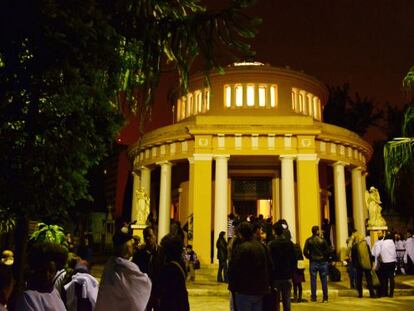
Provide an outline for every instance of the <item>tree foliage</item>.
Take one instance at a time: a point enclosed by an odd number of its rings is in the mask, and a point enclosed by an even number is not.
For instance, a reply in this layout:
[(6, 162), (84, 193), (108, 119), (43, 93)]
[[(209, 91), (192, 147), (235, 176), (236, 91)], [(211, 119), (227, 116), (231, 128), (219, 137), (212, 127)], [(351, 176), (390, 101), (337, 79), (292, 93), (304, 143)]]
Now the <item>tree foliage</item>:
[(57, 225), (48, 225), (44, 223), (41, 223), (37, 224), (37, 229), (32, 233), (30, 237), (30, 241), (34, 243), (38, 242), (53, 243), (64, 245), (66, 246), (65, 244), (66, 240), (64, 232), (62, 227)]
[(396, 188), (400, 181), (413, 170), (414, 166), (414, 105), (410, 105), (407, 109), (404, 115), (404, 119), (402, 125), (402, 132), (401, 130), (402, 137), (397, 137), (387, 142), (384, 147), (385, 178), (385, 183), (386, 189), (390, 196), (392, 205), (396, 203)]
[(403, 87), (407, 92), (408, 94), (412, 94), (412, 93), (414, 89), (414, 67), (413, 65), (407, 73), (403, 80)]
[(0, 54), (0, 175), (0, 187), (5, 190), (0, 193), (0, 209), (9, 215), (30, 218), (61, 220), (68, 209), (81, 199), (90, 199), (86, 175), (89, 169), (101, 161), (122, 123), (122, 119), (119, 113), (119, 91), (124, 91), (132, 107), (143, 115), (148, 112), (163, 68), (178, 70), (181, 85), (185, 89), (188, 84), (188, 72), (192, 62), (198, 54), (204, 57), (206, 71), (219, 66), (214, 59), (215, 46), (222, 45), (245, 53), (249, 47), (243, 40), (252, 37), (254, 33), (251, 29), (255, 21), (242, 13), (242, 9), (253, 1), (232, 1), (228, 9), (218, 12), (207, 12), (198, 0), (122, 0), (118, 1), (88, 0), (63, 1), (59, 0), (23, 1), (4, 1), (0, 6), (1, 39)]
[(350, 94), (350, 88), (349, 84), (345, 84), (342, 86), (333, 87), (333, 86), (328, 87), (329, 91), (329, 96), (328, 101), (324, 109), (324, 121), (336, 125), (346, 128), (356, 133), (361, 136), (365, 134), (369, 127), (378, 125), (382, 117), (382, 111), (375, 111), (374, 100), (367, 97), (361, 97), (357, 92), (353, 98)]

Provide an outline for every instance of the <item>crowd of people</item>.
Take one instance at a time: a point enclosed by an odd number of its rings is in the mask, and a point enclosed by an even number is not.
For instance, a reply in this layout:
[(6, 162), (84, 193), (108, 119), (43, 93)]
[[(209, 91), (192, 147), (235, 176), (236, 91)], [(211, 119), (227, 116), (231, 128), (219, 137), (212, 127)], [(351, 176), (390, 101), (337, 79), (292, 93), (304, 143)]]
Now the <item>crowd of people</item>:
[(359, 233), (353, 230), (347, 242), (348, 248), (348, 255), (346, 259), (348, 266), (347, 270), (349, 275), (350, 283), (350, 287), (357, 289), (359, 297), (362, 297), (362, 279), (364, 275), (365, 277), (368, 289), (371, 297), (380, 297), (384, 296), (393, 297), (395, 284), (394, 278), (396, 274), (414, 274), (414, 240), (411, 230), (407, 230), (406, 239), (401, 238), (401, 234), (395, 232), (381, 231), (378, 234), (378, 238), (372, 246), (369, 235), (365, 238)]
[[(227, 253), (225, 253), (226, 242), (223, 237), (225, 233), (221, 232), (216, 243), (219, 268), (217, 278), (218, 282), (228, 281), (228, 287), (231, 293), (230, 310), (279, 310), (280, 302), (283, 306), (283, 310), (291, 310), (291, 294), (293, 286), (293, 302), (305, 302), (302, 296), (302, 284), (305, 280), (304, 269), (305, 271), (304, 256), (310, 260), (311, 297), (311, 301), (316, 301), (317, 284), (316, 279), (318, 272), (321, 279), (323, 293), (322, 302), (328, 302), (327, 276), (328, 272), (328, 263), (331, 253), (331, 248), (323, 236), (322, 232), (318, 226), (312, 227), (312, 236), (307, 239), (304, 245), (303, 252), (301, 246), (292, 242), (288, 224), (283, 218), (272, 224), (271, 219), (265, 219), (261, 216), (257, 217), (249, 216), (246, 220), (241, 221), (231, 214), (229, 218), (229, 232)], [(226, 271), (228, 261), (228, 273)]]
[[(65, 246), (43, 242), (29, 245), (24, 291), (13, 300), (14, 310), (68, 310), (72, 311), (131, 310), (190, 310), (186, 282), (195, 280), (195, 270), (200, 267), (197, 255), (190, 244), (185, 245), (185, 235), (179, 225), (172, 226), (170, 232), (158, 244), (153, 226), (146, 227), (143, 231), (143, 243), (139, 237), (132, 236), (132, 230), (127, 224), (118, 229), (113, 238), (113, 254), (105, 265), (100, 282), (90, 274), (92, 255), (88, 237), (76, 247), (71, 236), (67, 234)], [(303, 247), (292, 242), (288, 224), (283, 218), (273, 224), (271, 219), (251, 216), (242, 221), (230, 214), (228, 233), (221, 231), (216, 242), (218, 264), (217, 282), (227, 283), (231, 294), (230, 310), (280, 310), (280, 303), (285, 311), (290, 310), (292, 302), (306, 302), (302, 295), (302, 285), (305, 280), (305, 269), (304, 258), (308, 258), (311, 290), (310, 301), (317, 301), (317, 275), (319, 274), (322, 290), (321, 302), (328, 302), (328, 288), (329, 262), (332, 258), (332, 245), (326, 231), (330, 230), (329, 222), (324, 221), (321, 227), (314, 225)], [(364, 276), (371, 297), (394, 296), (394, 273), (413, 273), (414, 239), (410, 232), (405, 240), (398, 233), (380, 232), (377, 241), (371, 247), (369, 239), (354, 230), (347, 241), (348, 247), (347, 261), (351, 287), (357, 290), (359, 298), (363, 296), (362, 280)], [(5, 310), (14, 286), (12, 270), (13, 252), (4, 251), (0, 263), (0, 311)]]

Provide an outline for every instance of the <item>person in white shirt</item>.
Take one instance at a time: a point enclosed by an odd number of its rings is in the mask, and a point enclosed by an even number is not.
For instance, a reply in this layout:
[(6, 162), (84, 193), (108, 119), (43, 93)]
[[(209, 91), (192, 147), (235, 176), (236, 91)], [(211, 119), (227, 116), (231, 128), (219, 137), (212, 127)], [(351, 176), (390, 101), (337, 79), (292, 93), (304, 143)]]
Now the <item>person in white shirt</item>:
[(384, 237), (384, 233), (382, 230), (378, 235), (378, 239), (375, 241), (373, 246), (371, 249), (372, 256), (374, 257), (374, 269), (378, 271), (379, 270), (379, 266), (378, 257), (380, 253), (381, 249), (381, 247)]
[(82, 260), (77, 263), (74, 269), (73, 274), (70, 279), (68, 283), (64, 285), (65, 296), (66, 298), (65, 304), (68, 310), (69, 311), (76, 311), (80, 310), (85, 311), (94, 311), (98, 293), (99, 284), (95, 277), (89, 274), (89, 270), (87, 266), (87, 261)]
[[(396, 248), (391, 234), (387, 233), (381, 245), (379, 254), (377, 258), (380, 263), (380, 278), (382, 279), (381, 283), (382, 291), (381, 289), (382, 295), (386, 296), (393, 297), (395, 283), (394, 276), (397, 260)], [(388, 283), (389, 285), (389, 292), (388, 289)]]
[(401, 238), (401, 236), (399, 233), (395, 233), (394, 236), (394, 242), (396, 247), (397, 257), (397, 262), (396, 273), (399, 274), (405, 274), (404, 263), (405, 246), (405, 240), (404, 242)]
[(133, 254), (133, 241), (132, 236), (127, 233), (120, 231), (114, 235), (113, 241), (114, 243), (115, 256), (111, 257), (106, 264), (102, 276), (95, 308), (95, 311), (122, 310), (123, 311), (144, 311), (147, 305), (150, 296), (152, 284), (150, 279), (146, 273), (141, 272), (137, 265), (129, 260)]
[(412, 235), (412, 231), (410, 230), (408, 231), (407, 232), (407, 237), (406, 241), (405, 246), (406, 251), (404, 255), (404, 262), (406, 266), (405, 272), (408, 274), (414, 274), (414, 238)]

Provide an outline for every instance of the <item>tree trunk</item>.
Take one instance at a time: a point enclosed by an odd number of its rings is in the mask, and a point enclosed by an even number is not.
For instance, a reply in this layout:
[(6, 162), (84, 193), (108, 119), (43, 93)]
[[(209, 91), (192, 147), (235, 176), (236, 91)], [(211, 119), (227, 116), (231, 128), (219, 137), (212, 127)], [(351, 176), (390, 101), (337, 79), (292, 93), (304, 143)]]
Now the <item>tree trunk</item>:
[(12, 296), (8, 305), (9, 310), (15, 310), (16, 299), (21, 295), (24, 290), (25, 281), (24, 277), (24, 273), (26, 264), (27, 253), (28, 235), (28, 220), (25, 216), (21, 216), (16, 219), (15, 236), (15, 245), (14, 268), (14, 274), (16, 282)]

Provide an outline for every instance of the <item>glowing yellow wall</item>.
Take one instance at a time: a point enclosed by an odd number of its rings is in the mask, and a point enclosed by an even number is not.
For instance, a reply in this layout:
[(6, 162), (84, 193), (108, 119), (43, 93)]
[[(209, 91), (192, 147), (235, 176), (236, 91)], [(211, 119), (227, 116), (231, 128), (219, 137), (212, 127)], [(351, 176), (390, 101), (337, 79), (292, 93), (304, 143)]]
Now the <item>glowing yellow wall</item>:
[(204, 263), (210, 263), (211, 228), (211, 195), (212, 163), (211, 159), (194, 159), (193, 168), (193, 174), (194, 182), (190, 181), (190, 185), (194, 185), (192, 192), (192, 200), (194, 216), (193, 221), (193, 248), (198, 255), (201, 262)]
[(320, 225), (321, 221), (320, 217), (318, 172), (318, 166), (316, 156), (315, 155), (305, 159), (298, 157), (297, 163), (297, 180), (298, 200), (297, 221), (300, 225), (298, 227), (298, 241), (302, 248), (307, 238), (311, 236), (311, 228), (315, 225)]

